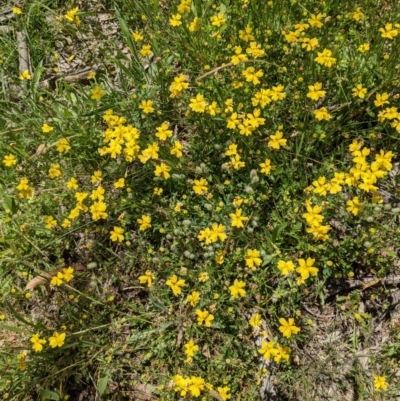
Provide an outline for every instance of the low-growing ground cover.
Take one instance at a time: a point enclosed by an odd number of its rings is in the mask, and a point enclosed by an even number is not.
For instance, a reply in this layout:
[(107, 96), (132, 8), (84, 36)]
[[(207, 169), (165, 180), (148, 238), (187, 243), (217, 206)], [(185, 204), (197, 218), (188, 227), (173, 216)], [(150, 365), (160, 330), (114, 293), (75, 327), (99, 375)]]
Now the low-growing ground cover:
[(0, 127), (0, 217), (1, 304), (0, 315), (0, 392), (4, 399), (205, 400), (397, 400), (400, 392), (398, 357), (400, 350), (398, 223), (399, 216), (398, 163), (400, 126), (399, 99), (399, 65), (400, 11), (396, 1), (359, 0), (354, 3), (341, 1), (183, 0), (179, 1), (135, 0), (76, 2), (28, 0), (4, 9), (0, 37), (0, 71), (2, 75)]

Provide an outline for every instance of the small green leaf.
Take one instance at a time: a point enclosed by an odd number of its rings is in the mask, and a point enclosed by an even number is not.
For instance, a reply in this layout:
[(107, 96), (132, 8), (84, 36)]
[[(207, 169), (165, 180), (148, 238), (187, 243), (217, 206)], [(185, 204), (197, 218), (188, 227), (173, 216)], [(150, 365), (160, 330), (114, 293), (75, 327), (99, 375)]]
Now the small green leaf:
[(32, 323), (28, 321), (14, 309), (12, 305), (8, 302), (7, 303), (8, 308), (9, 306), (10, 311), (14, 317), (20, 321), (21, 322), (27, 325), (35, 328), (36, 330), (36, 326)]
[(99, 395), (102, 396), (106, 390), (108, 386), (108, 383), (110, 379), (110, 375), (108, 373), (107, 375), (100, 378), (97, 385), (97, 390)]
[(39, 394), (42, 399), (53, 400), (57, 401), (61, 399), (60, 398), (59, 396), (56, 392), (46, 389), (42, 389)]
[(16, 327), (10, 326), (4, 324), (0, 324), (0, 329), (2, 329), (14, 332), (20, 334), (30, 335), (31, 333), (29, 331), (21, 329)]

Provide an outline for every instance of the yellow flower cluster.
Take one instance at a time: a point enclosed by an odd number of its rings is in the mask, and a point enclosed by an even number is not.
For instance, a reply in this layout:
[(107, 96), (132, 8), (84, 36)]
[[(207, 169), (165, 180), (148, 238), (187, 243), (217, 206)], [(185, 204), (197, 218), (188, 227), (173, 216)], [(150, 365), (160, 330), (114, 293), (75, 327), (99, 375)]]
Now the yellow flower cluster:
[(227, 237), (227, 236), (225, 232), (226, 228), (225, 226), (221, 224), (213, 223), (210, 229), (208, 226), (205, 230), (200, 230), (198, 237), (199, 241), (203, 242), (204, 241), (206, 245), (207, 244), (216, 243), (219, 239), (222, 243)]
[(301, 258), (297, 260), (298, 266), (296, 269), (292, 261), (279, 260), (277, 266), (281, 273), (285, 276), (289, 275), (292, 271), (296, 271), (299, 275), (297, 279), (297, 284), (300, 285), (304, 283), (310, 276), (317, 276), (319, 269), (314, 266), (315, 260), (311, 258), (307, 258), (307, 260)]
[[(66, 335), (66, 333), (62, 333), (54, 332), (53, 336), (52, 336), (48, 338), (49, 344), (52, 348), (61, 347), (63, 346), (65, 341)], [(47, 339), (42, 338), (41, 339), (39, 334), (34, 334), (30, 339), (30, 340), (32, 344), (32, 349), (36, 352), (41, 352), (43, 349), (43, 345), (47, 343)]]

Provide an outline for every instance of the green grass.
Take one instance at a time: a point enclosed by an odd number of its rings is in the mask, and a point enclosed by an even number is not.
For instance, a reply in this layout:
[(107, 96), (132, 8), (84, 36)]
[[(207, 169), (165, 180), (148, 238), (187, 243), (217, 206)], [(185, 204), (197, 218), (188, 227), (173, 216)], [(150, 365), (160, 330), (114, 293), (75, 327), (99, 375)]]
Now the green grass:
[[(0, 33), (0, 68), (3, 84), (0, 105), (0, 319), (0, 395), (8, 400), (73, 400), (91, 396), (104, 400), (152, 400), (201, 399), (262, 400), (260, 390), (268, 379), (281, 400), (395, 400), (400, 389), (397, 376), (400, 335), (396, 307), (397, 287), (388, 280), (399, 273), (397, 245), (399, 239), (397, 171), (400, 126), (398, 108), (400, 13), (395, 1), (359, 0), (355, 3), (331, 1), (189, 1), (187, 10), (181, 4), (181, 25), (173, 27), (169, 20), (178, 13), (179, 2), (122, 0), (94, 2), (71, 14), (77, 3), (28, 0), (21, 5), (22, 13), (7, 21), (11, 33)], [(24, 33), (31, 60), (30, 79), (20, 80), (16, 31)], [(199, 324), (198, 315), (206, 311), (214, 316), (209, 327)], [(294, 319), (290, 336), (282, 336), (282, 319)], [(332, 65), (316, 62), (324, 49), (331, 50)], [(49, 279), (27, 290), (25, 285), (42, 273)], [(312, 100), (310, 86), (321, 82), (324, 93)], [(261, 342), (273, 342), (272, 355), (260, 355)], [(381, 28), (392, 22), (393, 38), (382, 36)], [(191, 339), (198, 347), (192, 359), (185, 350)], [(318, 47), (308, 50), (304, 38), (318, 38)], [(244, 225), (235, 228), (233, 215), (241, 210)], [(389, 387), (380, 390), (373, 379), (384, 376)], [(374, 285), (345, 286), (357, 280), (375, 280)], [(243, 58), (237, 65), (231, 60), (238, 45)], [(87, 67), (94, 75), (70, 78)], [(174, 95), (171, 89), (179, 76), (183, 85)], [(200, 93), (208, 104), (192, 106)], [(152, 55), (143, 57), (143, 45), (151, 45)], [(212, 24), (219, 13), (225, 20), (220, 27)], [(388, 93), (388, 104), (376, 102), (383, 93)], [(142, 104), (151, 100), (153, 109), (148, 114)], [(248, 320), (257, 313), (261, 320), (252, 326)], [(200, 296), (197, 304), (187, 297), (195, 292)], [(259, 103), (260, 89), (264, 89), (265, 105)], [(92, 178), (96, 171), (103, 173), (101, 182)], [(314, 26), (294, 27), (311, 19)], [(240, 292), (234, 281), (244, 284), (245, 293)], [(214, 224), (222, 230), (209, 237)], [(197, 32), (189, 27), (199, 17)], [(259, 70), (259, 83), (249, 76)], [(73, 280), (63, 268), (73, 267)], [(274, 168), (262, 171), (267, 159)], [(38, 346), (34, 334), (47, 341)], [(360, 83), (364, 90), (359, 97), (355, 90)], [(182, 286), (173, 288), (174, 274)], [(362, 52), (359, 46), (369, 43), (369, 50)], [(66, 149), (60, 147), (60, 139), (67, 139)], [(276, 146), (280, 131), (285, 141)], [(12, 155), (17, 162), (7, 167)], [(142, 224), (150, 216), (150, 227)], [(254, 127), (244, 135), (247, 124)]]

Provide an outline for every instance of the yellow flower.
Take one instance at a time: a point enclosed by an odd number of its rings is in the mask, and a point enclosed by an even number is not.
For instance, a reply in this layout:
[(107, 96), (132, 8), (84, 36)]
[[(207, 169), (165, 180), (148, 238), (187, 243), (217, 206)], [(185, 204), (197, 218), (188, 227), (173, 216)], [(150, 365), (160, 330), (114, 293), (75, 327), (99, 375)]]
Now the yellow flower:
[(357, 21), (363, 20), (365, 16), (362, 12), (361, 9), (361, 7), (357, 7), (355, 12), (351, 13), (350, 16), (353, 19)]
[(321, 83), (318, 82), (313, 85), (308, 86), (309, 90), (308, 94), (307, 92), (307, 97), (311, 98), (311, 99), (316, 101), (326, 95), (326, 91), (322, 90), (322, 83)]
[(225, 16), (221, 13), (218, 14), (213, 16), (212, 15), (210, 19), (213, 26), (215, 26), (219, 27), (225, 24), (226, 20), (224, 17)]
[(151, 271), (147, 270), (144, 275), (140, 276), (139, 277), (139, 282), (142, 284), (147, 284), (148, 287), (151, 287), (152, 285), (152, 283), (155, 278), (154, 274)]
[(102, 181), (102, 173), (99, 169), (98, 171), (95, 171), (91, 177), (91, 183), (97, 183)]
[(42, 128), (41, 128), (43, 133), (48, 133), (52, 131), (53, 131), (54, 128), (52, 127), (46, 123), (45, 122), (42, 126)]
[(230, 292), (232, 297), (244, 297), (246, 293), (247, 292), (243, 289), (246, 285), (246, 283), (242, 281), (235, 279), (235, 280), (232, 286), (229, 287)]
[(248, 24), (245, 29), (246, 30), (240, 30), (239, 33), (239, 38), (244, 41), (249, 42), (256, 39), (254, 37), (252, 34), (252, 29)]
[(289, 353), (290, 349), (287, 347), (283, 347), (279, 344), (277, 344), (276, 349), (276, 353), (274, 356), (274, 361), (278, 363), (283, 359), (284, 360), (288, 361), (289, 359)]
[(224, 250), (221, 250), (217, 251), (215, 256), (215, 260), (217, 264), (223, 264), (225, 255), (226, 255), (226, 252)]
[(246, 257), (245, 255), (246, 266), (251, 268), (254, 270), (255, 270), (255, 266), (260, 266), (262, 261), (262, 260), (260, 257), (260, 253), (258, 250), (254, 249), (253, 250), (249, 249), (247, 251)]
[(261, 168), (261, 173), (263, 173), (267, 175), (271, 173), (271, 171), (275, 169), (275, 166), (271, 164), (271, 160), (267, 159), (265, 159), (264, 163), (259, 164), (259, 165)]
[(13, 154), (10, 154), (5, 156), (2, 162), (6, 167), (10, 167), (16, 164), (18, 162)]
[(169, 166), (162, 162), (160, 165), (157, 165), (154, 172), (155, 176), (161, 176), (165, 179), (171, 178), (170, 177), (169, 171), (172, 169)]
[(75, 198), (80, 205), (88, 196), (88, 193), (86, 192), (76, 192), (74, 195)]
[(190, 357), (193, 357), (195, 353), (199, 350), (199, 346), (195, 344), (193, 340), (191, 339), (189, 342), (184, 345), (185, 350), (185, 354)]
[(154, 53), (152, 52), (151, 48), (151, 45), (143, 45), (140, 51), (140, 53), (143, 57), (150, 56)]
[(161, 188), (156, 187), (153, 191), (154, 195), (159, 196), (163, 193), (163, 189)]
[(321, 108), (313, 111), (315, 118), (320, 121), (322, 120), (326, 120), (329, 121), (332, 117), (329, 113), (325, 106)]
[(300, 331), (300, 327), (295, 326), (294, 319), (290, 318), (287, 320), (283, 318), (279, 318), (279, 322), (281, 325), (279, 328), (279, 330), (285, 338), (290, 338), (292, 334), (296, 334)]
[(263, 71), (261, 70), (256, 71), (254, 67), (249, 67), (243, 71), (242, 74), (246, 79), (247, 82), (250, 82), (254, 84), (255, 85), (259, 84), (260, 82), (259, 78), (263, 76)]
[(171, 92), (170, 98), (175, 98), (179, 96), (183, 90), (187, 89), (189, 87), (189, 83), (187, 81), (187, 77), (183, 74), (181, 74), (174, 78), (174, 80), (169, 87), (169, 91)]
[[(243, 61), (249, 60), (248, 59), (248, 57), (244, 54), (242, 54), (242, 49), (240, 46), (236, 46), (238, 47), (235, 47), (235, 53), (231, 58), (231, 63), (234, 65), (236, 65)], [(233, 111), (233, 110), (234, 109), (230, 110)]]
[(276, 343), (273, 341), (269, 342), (263, 341), (261, 343), (261, 347), (258, 351), (258, 353), (262, 355), (266, 360), (270, 360), (273, 356), (277, 355), (277, 351), (275, 347)]
[(316, 62), (329, 68), (330, 67), (336, 62), (336, 58), (330, 57), (332, 56), (332, 52), (330, 50), (326, 49), (325, 48), (322, 52), (318, 52), (318, 56), (315, 59)]
[(124, 234), (123, 236), (124, 230), (123, 228), (114, 226), (113, 231), (110, 232), (110, 237), (111, 241), (116, 242), (122, 242), (124, 239)]
[(115, 188), (124, 188), (125, 186), (125, 179), (123, 178), (121, 178), (113, 184)]
[(166, 281), (166, 285), (170, 287), (174, 295), (177, 296), (180, 294), (181, 294), (181, 288), (185, 286), (185, 280), (181, 279), (177, 279), (179, 278), (175, 275), (173, 275)]
[(309, 38), (305, 37), (299, 40), (302, 42), (302, 48), (305, 48), (306, 51), (310, 51), (314, 50), (319, 46), (319, 42), (317, 38)]
[(33, 189), (28, 185), (28, 181), (29, 182), (27, 178), (22, 178), (16, 188), (20, 192), (18, 196), (21, 198), (27, 198), (31, 197), (33, 193)]
[(375, 390), (379, 390), (386, 391), (388, 387), (388, 383), (386, 382), (386, 378), (383, 376), (379, 376), (375, 375), (374, 378), (374, 384)]
[(252, 315), (249, 320), (249, 324), (253, 327), (260, 327), (262, 323), (261, 315), (257, 313), (253, 315)]
[(169, 20), (170, 25), (174, 27), (180, 26), (182, 23), (181, 18), (182, 20), (182, 16), (179, 14), (175, 14), (177, 15), (172, 15), (172, 16)]
[(59, 286), (63, 284), (63, 280), (64, 276), (63, 273), (59, 272), (58, 271), (57, 275), (53, 276), (50, 283), (54, 286)]
[(66, 267), (68, 268), (63, 268), (63, 280), (65, 280), (67, 282), (71, 281), (74, 277), (74, 269), (71, 267)]
[(187, 12), (190, 12), (190, 8), (191, 0), (182, 0), (180, 4), (178, 5), (178, 9), (177, 7), (179, 13), (183, 14)]
[(101, 98), (105, 96), (106, 93), (102, 90), (100, 86), (96, 85), (91, 91), (91, 99), (96, 100), (101, 100)]
[(144, 100), (140, 102), (139, 108), (142, 109), (145, 114), (149, 114), (153, 112), (154, 112), (153, 101), (149, 100)]
[(57, 151), (61, 153), (64, 152), (68, 152), (71, 148), (67, 139), (63, 138), (64, 139), (60, 139), (57, 144)]
[(284, 86), (282, 85), (276, 85), (278, 86), (273, 86), (269, 94), (271, 97), (271, 99), (275, 101), (282, 100), (285, 98), (286, 98), (286, 94), (284, 91)]
[(399, 31), (396, 29), (394, 29), (393, 24), (389, 23), (387, 23), (384, 27), (379, 29), (381, 33), (381, 37), (383, 38), (392, 39), (398, 35)]
[(132, 38), (137, 42), (142, 41), (144, 38), (141, 32), (139, 31), (134, 31), (136, 32), (132, 32)]
[(57, 225), (57, 221), (55, 220), (53, 216), (49, 216), (45, 218), (45, 220), (46, 226), (44, 226), (48, 229), (50, 229), (56, 226)]
[(358, 84), (355, 88), (352, 89), (353, 95), (355, 97), (361, 98), (361, 99), (365, 98), (365, 96), (367, 92), (367, 88), (364, 88), (362, 84)]
[(219, 395), (222, 399), (224, 401), (225, 401), (231, 398), (231, 395), (227, 393), (231, 392), (230, 391), (230, 388), (225, 386), (226, 387), (217, 387), (217, 391)]
[(231, 223), (232, 227), (242, 228), (244, 227), (243, 222), (249, 220), (249, 218), (245, 216), (242, 216), (242, 209), (237, 209), (235, 213), (233, 213), (229, 214), (230, 217), (232, 221)]
[(209, 280), (209, 276), (208, 273), (204, 272), (200, 272), (199, 274), (199, 278), (198, 276), (200, 282), (205, 282)]
[(106, 212), (107, 206), (104, 202), (100, 201), (99, 202), (95, 202), (90, 208), (90, 210), (92, 214), (92, 218), (95, 222), (96, 221), (100, 219), (105, 219), (109, 216), (108, 215)]
[(192, 22), (188, 25), (188, 28), (190, 32), (194, 32), (198, 31), (201, 27), (200, 22), (201, 22), (200, 18), (196, 17), (195, 17)]
[(294, 271), (295, 268), (293, 263), (292, 261), (288, 261), (286, 262), (282, 260), (279, 260), (277, 266), (278, 268), (282, 273), (285, 276), (289, 275), (290, 272)]
[(221, 224), (213, 223), (210, 231), (209, 232), (209, 238), (211, 242), (215, 242), (219, 240), (223, 242), (227, 237), (227, 236), (225, 233), (226, 228), (225, 226)]
[(288, 140), (283, 138), (283, 133), (279, 131), (276, 131), (274, 135), (270, 135), (268, 143), (268, 147), (278, 150), (282, 147), (286, 145), (287, 141)]
[(50, 177), (51, 178), (53, 179), (58, 177), (62, 175), (59, 164), (52, 164), (48, 172)]
[(22, 71), (19, 77), (20, 80), (30, 80), (31, 78), (31, 76), (28, 70), (23, 70), (25, 71)]
[(174, 141), (174, 145), (170, 152), (170, 153), (178, 158), (182, 157), (183, 154), (182, 153), (183, 146), (181, 142), (178, 141)]
[(151, 228), (151, 217), (147, 215), (142, 215), (142, 218), (137, 219), (137, 221), (140, 225), (139, 230), (142, 231), (147, 230), (145, 229)]
[(199, 94), (197, 94), (195, 98), (191, 98), (190, 101), (189, 107), (194, 111), (199, 113), (203, 113), (206, 109), (207, 107), (207, 103), (204, 98), (203, 95)]
[(362, 53), (364, 53), (368, 51), (369, 49), (370, 51), (370, 45), (368, 43), (364, 43), (360, 45), (357, 50)]
[(201, 180), (194, 180), (194, 182), (193, 189), (196, 194), (201, 195), (205, 194), (208, 192), (208, 188), (207, 185), (208, 185), (207, 181), (203, 178), (199, 179)]
[(212, 103), (208, 105), (206, 109), (208, 114), (212, 116), (214, 116), (219, 113), (220, 113), (221, 110), (220, 109), (218, 106), (217, 102), (213, 101)]
[(166, 139), (170, 137), (173, 135), (173, 131), (168, 129), (169, 128), (169, 124), (167, 122), (163, 122), (162, 125), (156, 128), (157, 133), (155, 134), (157, 138), (158, 138), (163, 141), (168, 140)]
[(386, 92), (384, 92), (384, 93), (376, 95), (376, 99), (374, 101), (375, 106), (378, 107), (382, 106), (385, 104), (389, 104), (388, 98), (389, 100), (389, 94)]
[(96, 74), (96, 72), (92, 70), (90, 71), (89, 72), (87, 76), (87, 79), (90, 80), (95, 78)]
[(47, 343), (45, 339), (40, 339), (40, 338), (39, 334), (34, 334), (30, 339), (30, 340), (32, 343), (32, 347), (35, 352), (39, 352), (43, 350), (43, 344)]
[(79, 22), (79, 18), (77, 21), (77, 16), (75, 15), (79, 12), (79, 8), (77, 7), (68, 11), (64, 16), (64, 18), (71, 22)]
[(324, 15), (320, 13), (317, 15), (311, 14), (311, 16), (308, 20), (308, 23), (313, 27), (321, 28), (323, 25), (324, 24), (320, 21), (324, 16)]
[(62, 333), (54, 332), (53, 336), (49, 338), (49, 344), (52, 348), (61, 347), (64, 345), (65, 337), (66, 337), (66, 333)]
[(71, 226), (71, 221), (68, 219), (64, 219), (61, 225), (64, 228), (70, 228)]
[(347, 201), (347, 206), (346, 210), (350, 212), (354, 215), (357, 216), (359, 212), (363, 207), (363, 204), (361, 204), (358, 197), (357, 196), (352, 199)]
[(190, 304), (193, 307), (197, 305), (197, 304), (200, 300), (200, 293), (197, 291), (193, 291), (192, 293), (187, 296), (187, 300)]
[(214, 319), (214, 316), (211, 314), (206, 310), (203, 311), (199, 309), (198, 308), (195, 312), (197, 316), (197, 321), (200, 326), (201, 324), (202, 326), (203, 322), (206, 327), (211, 327), (211, 323)]
[(13, 7), (12, 9), (12, 13), (16, 15), (18, 15), (22, 14), (22, 12), (21, 8), (17, 7)]
[(261, 45), (256, 42), (251, 42), (249, 47), (246, 49), (246, 53), (247, 53), (251, 55), (255, 58), (259, 58), (263, 56), (265, 52), (261, 47)]
[(318, 268), (314, 267), (315, 259), (309, 258), (308, 257), (307, 261), (304, 259), (300, 259), (298, 260), (299, 266), (295, 271), (301, 275), (302, 282), (303, 282), (311, 276), (316, 276), (318, 272)]

